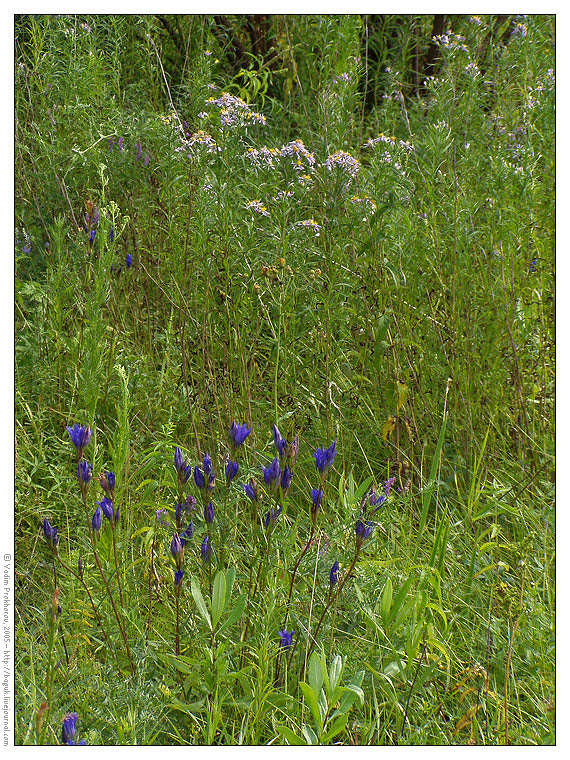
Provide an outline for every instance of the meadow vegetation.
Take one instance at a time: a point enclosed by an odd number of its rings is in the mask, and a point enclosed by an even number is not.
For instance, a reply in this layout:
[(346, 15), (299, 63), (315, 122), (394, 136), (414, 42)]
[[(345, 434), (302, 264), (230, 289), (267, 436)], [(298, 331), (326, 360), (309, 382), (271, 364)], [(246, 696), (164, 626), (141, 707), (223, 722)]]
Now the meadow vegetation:
[(554, 744), (554, 131), (555, 119), (554, 18), (550, 16), (21, 16), (15, 22), (15, 104), (16, 742), (22, 744)]

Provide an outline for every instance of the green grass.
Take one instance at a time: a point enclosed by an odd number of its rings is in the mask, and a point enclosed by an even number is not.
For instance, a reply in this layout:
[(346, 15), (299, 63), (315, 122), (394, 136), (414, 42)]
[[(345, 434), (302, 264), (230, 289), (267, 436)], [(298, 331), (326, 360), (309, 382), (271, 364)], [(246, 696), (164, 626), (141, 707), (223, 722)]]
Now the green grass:
[[(79, 713), (78, 736), (91, 744), (554, 744), (554, 18), (449, 17), (455, 38), (440, 46), (438, 69), (422, 88), (415, 85), (413, 39), (426, 53), (433, 17), (351, 16), (214, 17), (206, 16), (19, 16), (16, 21), (16, 743), (58, 743), (65, 713)], [(64, 427), (78, 422), (94, 429), (86, 455), (95, 473), (114, 470), (121, 517), (113, 544), (106, 520), (94, 554), (76, 476), (77, 456)], [(269, 532), (259, 522), (277, 500), (266, 494), (257, 511), (240, 487), (274, 459), (273, 423), (288, 441), (299, 435), (299, 454), (284, 511)], [(178, 445), (193, 467), (209, 452), (219, 477), (212, 498), (217, 514), (209, 533), (216, 555), (210, 566), (199, 558), (207, 528), (193, 479), (178, 487), (172, 456)], [(178, 625), (170, 545), (174, 529), (156, 522), (156, 509), (173, 511), (181, 493), (196, 498), (195, 534), (186, 546)], [(395, 485), (339, 596), (329, 605), (329, 570), (336, 558), (341, 564), (341, 586), (355, 555), (355, 527), (363, 495), (394, 476)], [(335, 440), (339, 452), (325, 479), (323, 504), (311, 534), (311, 490), (320, 484), (312, 453)], [(237, 481), (225, 488), (228, 430), (233, 420), (254, 428), (240, 451)], [(58, 577), (40, 528), (46, 516), (60, 531)], [(224, 91), (243, 99), (232, 125), (215, 101)], [(50, 645), (49, 611), (57, 582), (62, 610)], [(294, 649), (279, 657), (279, 635), (288, 613), (286, 630), (296, 630)], [(101, 214), (93, 245), (89, 245), (85, 217), (93, 203)], [(102, 496), (95, 476), (86, 495), (89, 520)], [(292, 572), (310, 537), (314, 540), (301, 558), (287, 612)], [(41, 725), (35, 721), (43, 702), (49, 702)], [(263, 25), (263, 48), (251, 42)], [(114, 612), (97, 560), (114, 596)], [(87, 588), (107, 635), (102, 635)]]

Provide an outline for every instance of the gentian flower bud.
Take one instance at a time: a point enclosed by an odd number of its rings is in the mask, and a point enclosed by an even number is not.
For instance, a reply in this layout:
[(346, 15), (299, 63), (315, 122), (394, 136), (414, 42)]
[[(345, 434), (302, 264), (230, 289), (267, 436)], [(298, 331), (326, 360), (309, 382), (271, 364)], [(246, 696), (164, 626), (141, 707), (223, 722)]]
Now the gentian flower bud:
[(312, 489), (312, 500), (311, 515), (314, 521), (322, 502), (323, 496), (323, 490), (319, 488), (320, 489)]
[(336, 440), (326, 449), (318, 448), (314, 454), (317, 470), (323, 474), (326, 472), (336, 457)]
[(284, 458), (286, 452), (287, 446), (287, 442), (282, 436), (279, 430), (276, 425), (273, 425), (273, 435), (275, 448), (277, 449), (280, 459)]
[(232, 442), (234, 449), (236, 449), (243, 444), (243, 443), (252, 430), (252, 428), (247, 428), (246, 424), (239, 425), (234, 421), (231, 426), (229, 432), (229, 437)]
[(180, 587), (183, 579), (184, 574), (184, 570), (181, 568), (175, 572), (174, 579), (174, 584), (177, 591)]
[(176, 532), (172, 539), (170, 548), (172, 556), (173, 556), (176, 562), (177, 569), (181, 570), (183, 559), (184, 547), (180, 538)]
[(243, 485), (244, 490), (246, 494), (254, 504), (258, 503), (259, 499), (259, 494), (258, 487), (254, 480), (251, 478), (248, 484)]
[(281, 514), (283, 510), (283, 506), (281, 504), (276, 511), (272, 507), (263, 520), (264, 529), (267, 529), (271, 524), (272, 528), (277, 519)]
[(215, 515), (214, 505), (211, 501), (206, 505), (204, 507), (204, 518), (207, 524), (210, 525), (213, 523)]
[(293, 636), (296, 632), (294, 631), (289, 632), (285, 630), (277, 631), (280, 638), (280, 647), (284, 649), (289, 648), (292, 644)]
[(132, 254), (128, 253), (126, 256), (126, 265), (127, 269), (130, 269), (132, 265), (133, 261), (133, 259)]
[(107, 471), (99, 476), (99, 481), (102, 488), (109, 500), (114, 501), (114, 492), (116, 480), (114, 472)]
[(286, 495), (290, 487), (292, 478), (292, 471), (289, 467), (285, 467), (284, 471), (282, 476), (280, 485), (284, 496)]
[(63, 721), (62, 728), (62, 744), (70, 746), (83, 746), (86, 744), (85, 740), (74, 741), (74, 737), (76, 733), (76, 728), (78, 717), (78, 713), (68, 713)]
[(89, 426), (81, 426), (75, 423), (73, 427), (66, 427), (71, 439), (77, 450), (80, 456), (89, 443), (91, 438), (92, 432)]
[(194, 480), (197, 488), (201, 490), (205, 488), (205, 480), (204, 473), (199, 469), (197, 465), (194, 468)]
[(356, 540), (356, 544), (357, 548), (360, 548), (366, 539), (370, 537), (373, 531), (374, 527), (374, 523), (369, 521), (363, 522), (362, 520), (358, 520), (355, 527)]
[(203, 463), (204, 474), (208, 476), (212, 473), (212, 461), (209, 454), (207, 452), (204, 456)]
[(339, 570), (339, 562), (335, 561), (330, 571), (329, 577), (330, 585), (331, 587), (338, 582)]
[(77, 468), (77, 476), (79, 480), (80, 484), (82, 488), (87, 486), (91, 479), (92, 475), (92, 465), (85, 460), (81, 460)]
[(103, 511), (100, 505), (99, 505), (96, 510), (92, 518), (91, 524), (94, 531), (98, 533), (101, 528), (102, 524)]
[(205, 562), (209, 562), (211, 558), (212, 549), (211, 547), (210, 540), (208, 535), (206, 535), (203, 540), (200, 549), (202, 560)]
[(226, 470), (225, 468), (226, 476), (226, 480), (228, 486), (237, 474), (239, 467), (238, 462), (233, 461), (229, 460), (226, 465)]
[(57, 535), (58, 529), (51, 526), (51, 525), (48, 519), (43, 519), (43, 530), (44, 536), (48, 545), (52, 549), (56, 549), (59, 540)]
[(113, 242), (115, 237), (115, 233), (113, 228), (112, 227), (108, 235), (110, 242)]
[(267, 486), (272, 490), (276, 483), (279, 479), (281, 474), (279, 460), (276, 456), (272, 462), (267, 468), (262, 466), (264, 476), (264, 480)]
[(184, 548), (186, 544), (192, 537), (194, 532), (194, 523), (190, 522), (188, 526), (185, 530), (180, 536), (181, 542)]
[(114, 523), (115, 517), (113, 505), (111, 501), (105, 496), (101, 502), (96, 502), (99, 506), (102, 511), (103, 516), (112, 524)]
[(180, 486), (184, 485), (189, 478), (192, 471), (191, 467), (183, 457), (182, 453), (179, 447), (176, 447), (175, 452), (174, 461), (174, 465), (178, 475), (178, 481)]

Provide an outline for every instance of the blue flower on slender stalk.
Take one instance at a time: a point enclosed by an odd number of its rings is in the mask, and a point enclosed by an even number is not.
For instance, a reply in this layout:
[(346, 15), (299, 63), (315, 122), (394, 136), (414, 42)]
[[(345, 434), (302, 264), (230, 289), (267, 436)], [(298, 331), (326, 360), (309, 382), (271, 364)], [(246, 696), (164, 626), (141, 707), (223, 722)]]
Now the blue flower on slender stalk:
[(114, 501), (115, 496), (114, 492), (116, 481), (115, 474), (111, 471), (107, 471), (99, 476), (99, 482), (102, 488), (109, 500)]
[(56, 550), (58, 543), (58, 529), (52, 526), (47, 518), (43, 520), (43, 530), (44, 536), (49, 547)]
[(126, 265), (127, 269), (130, 269), (132, 265), (133, 261), (133, 259), (132, 254), (128, 253), (126, 256)]
[(322, 475), (326, 472), (334, 460), (337, 454), (336, 447), (336, 441), (335, 441), (326, 449), (318, 448), (314, 455), (317, 469)]
[(282, 476), (280, 485), (284, 496), (286, 495), (290, 487), (292, 478), (292, 471), (289, 467), (285, 467), (284, 471)]
[(87, 486), (91, 479), (92, 475), (92, 465), (85, 460), (81, 460), (77, 468), (77, 475), (80, 485), (82, 489)]
[(114, 242), (115, 234), (114, 230), (112, 227), (111, 229), (108, 236), (111, 243)]
[(68, 713), (64, 719), (62, 725), (62, 744), (70, 746), (82, 746), (86, 745), (85, 740), (75, 741), (74, 740), (78, 718), (78, 713)]
[(283, 511), (283, 507), (281, 504), (275, 511), (272, 507), (263, 520), (263, 524), (265, 529), (266, 529), (271, 525), (272, 528), (274, 524)]
[(194, 480), (196, 485), (199, 490), (205, 489), (205, 478), (204, 473), (198, 468), (197, 464), (194, 468)]
[(214, 522), (215, 512), (213, 503), (211, 501), (204, 506), (204, 518), (207, 524), (210, 525)]
[(178, 570), (177, 570), (174, 575), (174, 584), (177, 591), (180, 587), (183, 579), (184, 574), (184, 570), (182, 568)]
[(91, 524), (94, 531), (97, 533), (101, 530), (103, 514), (102, 508), (99, 504), (92, 518)]
[(280, 638), (280, 647), (284, 649), (288, 648), (292, 645), (293, 637), (296, 631), (289, 632), (285, 630), (277, 631)]
[(90, 245), (93, 245), (95, 238), (96, 234), (96, 230), (94, 229), (89, 231), (88, 236)]
[(312, 496), (311, 517), (314, 523), (323, 499), (323, 491), (320, 487), (319, 489), (312, 489)]
[(184, 531), (184, 532), (180, 534), (180, 540), (184, 548), (188, 540), (189, 541), (192, 537), (194, 532), (194, 523), (190, 522), (188, 526)]
[(101, 510), (104, 517), (113, 525), (115, 518), (115, 514), (112, 502), (108, 498), (107, 496), (104, 496), (101, 502), (96, 502)]
[(358, 520), (355, 527), (356, 543), (357, 549), (360, 549), (365, 540), (369, 538), (372, 534), (373, 530), (375, 526), (373, 522), (367, 521)]
[(204, 456), (203, 461), (203, 467), (204, 473), (206, 476), (210, 476), (212, 472), (213, 464), (212, 466), (212, 461), (209, 454), (207, 452)]
[(259, 492), (258, 487), (254, 480), (251, 478), (248, 484), (243, 485), (243, 488), (246, 494), (253, 504), (256, 504), (259, 500)]
[(66, 426), (66, 428), (70, 436), (72, 442), (75, 446), (80, 456), (89, 443), (91, 438), (92, 432), (90, 426), (81, 426), (76, 423), (73, 427)]
[(272, 489), (278, 481), (280, 477), (281, 472), (279, 460), (276, 456), (272, 462), (267, 468), (262, 465), (264, 481), (267, 486), (272, 490)]
[(188, 464), (186, 460), (185, 460), (179, 447), (176, 447), (175, 452), (174, 461), (174, 465), (178, 475), (178, 481), (180, 486), (182, 486), (186, 483), (189, 478), (192, 471), (191, 465)]
[(176, 532), (172, 538), (170, 550), (173, 557), (176, 563), (177, 569), (181, 569), (183, 560), (184, 546), (179, 536)]
[(239, 464), (235, 461), (229, 460), (226, 465), (225, 471), (226, 475), (226, 480), (228, 486), (236, 476), (238, 472), (239, 468)]
[(233, 446), (234, 450), (241, 446), (247, 437), (251, 432), (253, 428), (247, 428), (246, 424), (239, 425), (234, 421), (231, 426), (228, 434)]
[(200, 547), (200, 551), (203, 562), (209, 562), (211, 558), (212, 550), (209, 536), (207, 534), (204, 538)]
[(335, 561), (332, 566), (330, 571), (329, 578), (330, 585), (331, 587), (338, 583), (339, 571), (339, 562)]
[(282, 436), (279, 430), (276, 425), (273, 425), (273, 435), (274, 443), (275, 447), (278, 452), (280, 460), (281, 458), (282, 460), (285, 456), (287, 448), (287, 442)]

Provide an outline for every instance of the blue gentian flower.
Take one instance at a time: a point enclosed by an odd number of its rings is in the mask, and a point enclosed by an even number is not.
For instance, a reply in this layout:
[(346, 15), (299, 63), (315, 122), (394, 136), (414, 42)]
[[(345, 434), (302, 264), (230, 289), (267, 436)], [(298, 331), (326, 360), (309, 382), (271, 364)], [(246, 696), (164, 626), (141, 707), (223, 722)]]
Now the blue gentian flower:
[(214, 522), (215, 512), (213, 503), (211, 501), (204, 506), (204, 518), (207, 524), (210, 525)]
[(285, 467), (281, 480), (280, 486), (284, 495), (286, 495), (290, 487), (292, 478), (292, 471), (289, 467)]
[(128, 253), (126, 256), (126, 265), (127, 269), (130, 269), (132, 265), (133, 261), (133, 259), (132, 254)]
[(337, 454), (336, 447), (336, 440), (326, 449), (318, 448), (314, 454), (317, 470), (323, 474), (326, 472), (334, 460)]
[(365, 540), (369, 538), (371, 535), (375, 526), (373, 522), (367, 521), (358, 520), (355, 527), (356, 540), (356, 544), (359, 549)]
[(113, 228), (112, 227), (109, 233), (109, 238), (110, 242), (113, 242), (115, 237), (115, 233)]
[(234, 447), (237, 448), (242, 445), (245, 440), (252, 430), (252, 428), (247, 428), (246, 424), (239, 425), (234, 421), (231, 426), (229, 432), (229, 437), (232, 442)]
[(209, 454), (207, 452), (204, 456), (203, 462), (203, 466), (204, 474), (209, 476), (212, 472), (212, 461)]
[(58, 542), (58, 534), (57, 536), (58, 528), (52, 527), (48, 519), (43, 519), (43, 530), (44, 536), (48, 545), (51, 548), (56, 549)]
[(211, 558), (212, 550), (209, 537), (210, 536), (206, 535), (203, 540), (200, 549), (201, 556), (204, 562), (208, 562)]
[(323, 490), (319, 488), (320, 489), (312, 489), (312, 502), (311, 513), (316, 514), (321, 505), (323, 497)]
[(192, 471), (191, 465), (188, 464), (186, 460), (185, 460), (179, 447), (176, 447), (175, 452), (174, 461), (174, 465), (178, 475), (178, 480), (180, 485), (184, 485), (188, 480)]
[(94, 531), (98, 533), (101, 528), (102, 524), (103, 511), (99, 504), (92, 518), (91, 524)]
[(280, 638), (280, 647), (284, 649), (289, 648), (292, 644), (293, 636), (296, 632), (294, 630), (290, 632), (283, 630), (277, 632)]
[(257, 485), (253, 479), (250, 479), (248, 484), (243, 485), (243, 489), (250, 500), (255, 504), (259, 501), (259, 494)]
[(112, 524), (114, 523), (115, 517), (113, 505), (106, 495), (104, 496), (101, 502), (96, 502), (101, 510), (105, 518)]
[(267, 468), (262, 465), (264, 480), (267, 486), (271, 487), (279, 480), (281, 473), (279, 460), (276, 456), (272, 462)]
[(268, 528), (270, 524), (273, 525), (278, 518), (281, 514), (283, 510), (283, 506), (281, 504), (275, 511), (272, 507), (263, 520), (264, 528)]
[(205, 480), (204, 473), (198, 468), (197, 464), (194, 468), (194, 480), (196, 485), (199, 490), (205, 489)]
[(89, 242), (92, 245), (94, 242), (95, 237), (96, 233), (96, 230), (92, 229), (94, 230), (90, 230), (88, 234)]
[(182, 582), (184, 574), (184, 570), (182, 568), (178, 570), (177, 570), (174, 575), (174, 582), (175, 588), (179, 588)]
[(72, 441), (80, 455), (90, 442), (92, 432), (90, 426), (81, 426), (76, 424), (72, 427), (66, 427)]
[(102, 488), (108, 498), (112, 501), (114, 500), (114, 492), (116, 480), (114, 472), (107, 471), (99, 476), (99, 481)]
[(339, 562), (335, 561), (331, 568), (329, 576), (330, 586), (332, 586), (338, 583), (339, 569)]
[(78, 717), (78, 713), (68, 713), (64, 719), (62, 725), (62, 744), (70, 746), (83, 746), (86, 744), (85, 740), (73, 741), (76, 733), (76, 728)]
[(181, 542), (184, 548), (186, 544), (192, 537), (194, 532), (194, 523), (190, 522), (188, 526), (180, 536)]
[(85, 460), (81, 460), (77, 468), (77, 476), (80, 483), (82, 487), (86, 485), (90, 482), (92, 475), (92, 465)]
[(233, 461), (229, 460), (226, 465), (226, 470), (225, 468), (226, 476), (226, 481), (229, 486), (232, 480), (236, 477), (239, 467), (238, 462)]
[(171, 544), (170, 551), (176, 562), (177, 568), (181, 569), (183, 558), (184, 546), (178, 534), (176, 532), (172, 539)]
[(284, 458), (287, 448), (287, 442), (282, 436), (279, 430), (276, 425), (273, 425), (273, 436), (275, 448), (277, 449), (280, 459)]

